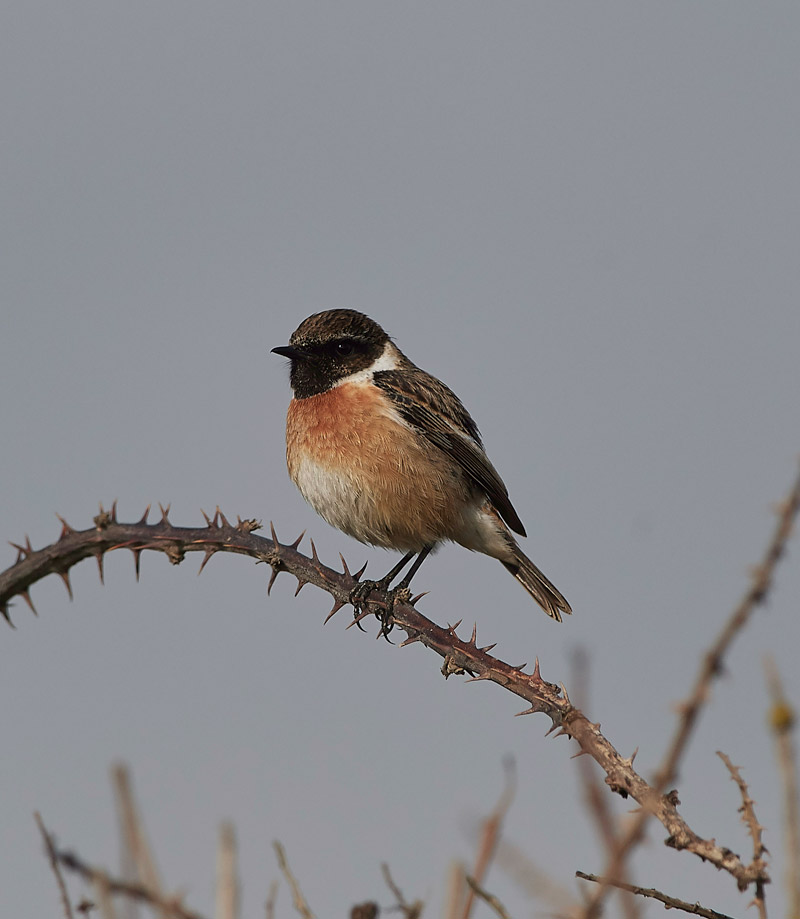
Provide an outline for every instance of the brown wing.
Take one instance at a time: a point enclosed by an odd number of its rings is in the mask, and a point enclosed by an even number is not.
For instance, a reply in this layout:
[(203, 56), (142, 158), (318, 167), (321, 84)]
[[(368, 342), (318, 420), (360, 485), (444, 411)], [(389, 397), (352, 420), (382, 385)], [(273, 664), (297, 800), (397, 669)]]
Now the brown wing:
[(459, 399), (444, 383), (415, 368), (411, 371), (379, 371), (374, 374), (373, 381), (390, 399), (404, 419), (434, 445), (452, 457), (464, 471), (485, 493), (491, 503), (510, 528), (518, 534), (525, 536), (525, 529), (511, 503), (504, 483), (484, 452), (477, 426)]

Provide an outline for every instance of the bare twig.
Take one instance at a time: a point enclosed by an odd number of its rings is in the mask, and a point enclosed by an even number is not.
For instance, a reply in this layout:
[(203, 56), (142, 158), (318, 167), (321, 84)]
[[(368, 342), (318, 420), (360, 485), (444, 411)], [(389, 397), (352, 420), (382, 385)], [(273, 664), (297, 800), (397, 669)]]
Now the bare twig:
[(771, 699), (770, 726), (775, 738), (778, 764), (781, 775), (784, 800), (785, 872), (789, 906), (787, 915), (794, 917), (800, 916), (800, 811), (798, 805), (798, 786), (796, 753), (792, 737), (796, 723), (796, 714), (785, 695), (777, 666), (773, 658), (768, 657), (765, 664)]
[(516, 774), (514, 761), (509, 757), (504, 761), (505, 773), (505, 785), (494, 811), (484, 820), (481, 835), (481, 841), (472, 878), (474, 883), (470, 883), (470, 875), (465, 876), (470, 887), (470, 891), (466, 899), (462, 915), (463, 919), (469, 919), (477, 888), (482, 885), (498, 843), (503, 820), (513, 800), (516, 788)]
[[(763, 862), (763, 857), (766, 853), (766, 849), (763, 844), (762, 837), (763, 828), (755, 817), (754, 802), (750, 796), (748, 788), (740, 772), (740, 767), (735, 766), (727, 755), (717, 750), (717, 755), (721, 758), (739, 788), (742, 799), (742, 805), (739, 809), (743, 820), (753, 841), (753, 863)], [(759, 912), (760, 919), (766, 919), (765, 891), (763, 881), (756, 881), (756, 894), (754, 900)]]
[(607, 886), (617, 887), (641, 896), (656, 899), (663, 903), (667, 909), (676, 908), (688, 913), (710, 919), (732, 919), (725, 914), (703, 907), (698, 903), (692, 904), (664, 894), (653, 888), (644, 888), (622, 882), (614, 879), (576, 871), (576, 876), (580, 878)]
[(159, 898), (164, 898), (164, 891), (154, 857), (147, 840), (142, 821), (134, 798), (130, 776), (127, 767), (120, 763), (112, 768), (112, 783), (117, 808), (123, 858), (123, 864), (132, 863), (135, 873), (134, 878)]
[(147, 904), (161, 911), (174, 919), (203, 919), (202, 915), (183, 906), (178, 896), (163, 896), (147, 888), (144, 884), (113, 878), (103, 871), (90, 866), (73, 853), (57, 850), (56, 856), (59, 863), (64, 867), (80, 875), (86, 880), (94, 884), (99, 894), (113, 894), (122, 895)]
[(314, 915), (304, 897), (297, 881), (290, 870), (283, 847), (280, 842), (275, 841), (273, 845), (277, 858), (279, 867), (291, 889), (293, 898), (293, 904), (297, 912), (306, 919), (315, 919)]
[(265, 919), (274, 919), (275, 909), (275, 905), (277, 897), (278, 887), (278, 882), (274, 879), (270, 884), (267, 899), (265, 905)]
[(393, 880), (388, 864), (382, 863), (381, 867), (385, 882), (394, 896), (397, 902), (396, 908), (400, 910), (407, 919), (418, 919), (422, 912), (424, 905), (419, 899), (409, 904), (406, 900), (402, 892)]
[(237, 857), (235, 831), (232, 823), (224, 822), (219, 828), (217, 859), (216, 906), (215, 915), (216, 919), (238, 919), (239, 913), (239, 883), (237, 875)]
[(445, 919), (456, 919), (460, 916), (465, 895), (466, 885), (466, 872), (463, 863), (459, 861), (453, 861), (450, 865), (447, 876), (447, 893), (445, 898), (444, 915)]
[(45, 827), (40, 813), (38, 811), (33, 814), (43, 839), (53, 873), (54, 873), (59, 890), (65, 919), (74, 919), (74, 916), (69, 898), (65, 881), (59, 866), (56, 849), (52, 838)]
[(478, 883), (474, 877), (467, 875), (466, 881), (470, 888), (471, 892), (487, 903), (490, 907), (500, 919), (510, 919), (508, 912), (497, 897), (483, 889)]

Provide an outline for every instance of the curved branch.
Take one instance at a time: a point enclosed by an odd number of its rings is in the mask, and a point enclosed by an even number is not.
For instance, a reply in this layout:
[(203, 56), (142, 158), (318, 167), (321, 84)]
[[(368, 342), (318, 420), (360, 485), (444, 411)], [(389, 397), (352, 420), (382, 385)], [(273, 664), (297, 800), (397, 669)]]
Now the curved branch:
[[(169, 508), (162, 508), (160, 522), (148, 524), (148, 509), (137, 523), (119, 523), (115, 503), (109, 511), (100, 510), (92, 528), (78, 532), (62, 520), (62, 531), (57, 542), (35, 551), (27, 539), (25, 545), (15, 545), (19, 553), (15, 565), (0, 574), (0, 611), (10, 623), (9, 604), (12, 597), (21, 596), (33, 608), (28, 591), (32, 585), (52, 573), (60, 575), (72, 597), (68, 571), (83, 558), (95, 557), (102, 581), (104, 554), (122, 548), (133, 552), (138, 576), (138, 561), (142, 551), (163, 551), (173, 564), (179, 564), (188, 552), (204, 552), (200, 571), (216, 552), (231, 552), (246, 555), (272, 567), (268, 593), (278, 574), (287, 571), (298, 579), (298, 591), (309, 582), (329, 593), (335, 602), (325, 621), (346, 605), (364, 569), (352, 575), (342, 556), (342, 573), (321, 564), (312, 540), (310, 558), (297, 551), (303, 534), (291, 544), (281, 544), (271, 527), (271, 539), (254, 534), (261, 525), (249, 518), (232, 525), (218, 509), (204, 528), (176, 527), (169, 521)], [(523, 672), (526, 665), (513, 666), (488, 654), (494, 645), (478, 647), (475, 627), (468, 641), (459, 638), (456, 631), (461, 622), (443, 629), (413, 607), (417, 597), (408, 602), (395, 602), (392, 611), (393, 624), (408, 634), (401, 647), (418, 641), (443, 658), (443, 676), (468, 673), (472, 679), (493, 681), (529, 704), (521, 714), (544, 712), (552, 721), (551, 730), (573, 738), (580, 745), (580, 753), (590, 755), (606, 773), (606, 785), (622, 796), (635, 798), (645, 815), (655, 816), (669, 832), (668, 846), (689, 851), (731, 874), (740, 888), (769, 881), (765, 865), (759, 858), (747, 865), (734, 852), (696, 834), (677, 811), (677, 797), (650, 786), (633, 768), (634, 756), (624, 758), (585, 715), (572, 705), (565, 690), (542, 679), (537, 658), (532, 674)], [(781, 544), (771, 543), (767, 571), (752, 602), (763, 601), (793, 518), (800, 503), (800, 478), (781, 514)], [(387, 594), (377, 591), (370, 595), (368, 610), (387, 610)]]

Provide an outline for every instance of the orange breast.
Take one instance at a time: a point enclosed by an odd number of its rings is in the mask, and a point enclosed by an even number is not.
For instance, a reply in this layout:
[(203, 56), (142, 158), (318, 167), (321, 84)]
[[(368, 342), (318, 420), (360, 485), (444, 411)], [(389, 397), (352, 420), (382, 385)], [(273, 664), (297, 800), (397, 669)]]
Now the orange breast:
[(472, 500), (472, 491), (455, 462), (406, 425), (376, 387), (368, 383), (345, 383), (325, 393), (290, 403), (287, 424), (287, 461), (291, 477), (309, 503), (327, 522), (366, 543), (409, 552), (455, 536), (463, 524), (464, 507)]

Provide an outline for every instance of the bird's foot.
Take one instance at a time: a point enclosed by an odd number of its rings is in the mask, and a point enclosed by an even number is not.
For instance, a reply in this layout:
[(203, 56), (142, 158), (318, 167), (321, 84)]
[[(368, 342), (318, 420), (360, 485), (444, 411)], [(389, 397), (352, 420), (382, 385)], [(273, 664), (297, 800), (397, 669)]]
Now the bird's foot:
[(379, 637), (383, 636), (388, 641), (388, 636), (394, 627), (393, 612), (394, 607), (397, 602), (406, 602), (411, 599), (411, 593), (407, 586), (401, 583), (394, 590), (389, 590), (390, 581), (385, 578), (378, 581), (367, 580), (358, 583), (350, 593), (349, 600), (354, 608), (354, 616), (360, 629), (360, 621), (366, 613), (370, 594), (377, 590), (386, 594), (386, 603), (385, 608), (376, 603), (373, 611), (380, 624)]

